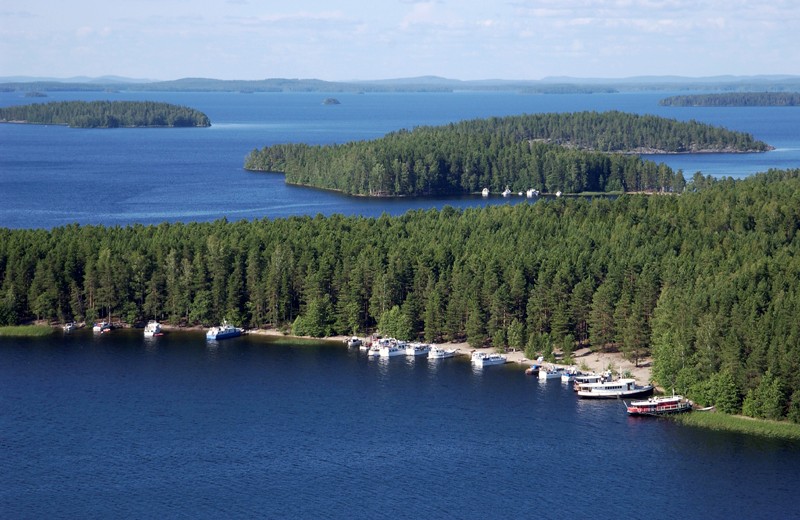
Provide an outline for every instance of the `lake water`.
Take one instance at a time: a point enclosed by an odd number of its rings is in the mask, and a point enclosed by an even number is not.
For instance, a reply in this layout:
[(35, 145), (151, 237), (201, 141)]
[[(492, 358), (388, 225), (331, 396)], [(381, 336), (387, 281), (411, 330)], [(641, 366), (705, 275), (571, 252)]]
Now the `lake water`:
[(628, 418), (620, 401), (600, 402), (581, 400), (559, 380), (543, 382), (526, 375), (517, 364), (474, 371), (467, 360), (373, 360), (340, 344), (280, 341), (251, 336), (207, 344), (201, 333), (172, 333), (146, 342), (140, 330), (120, 330), (100, 336), (84, 331), (42, 339), (3, 339), (0, 355), (0, 511), (2, 518), (609, 518), (707, 519), (712, 518), (797, 518), (797, 486), (800, 481), (800, 447), (789, 443), (683, 427), (666, 419)]
[[(225, 217), (231, 220), (329, 214), (377, 216), (385, 212), (396, 216), (412, 209), (472, 206), (521, 202), (521, 197), (454, 197), (431, 199), (371, 199), (285, 185), (283, 175), (247, 172), (242, 168), (245, 156), (253, 149), (281, 142), (334, 143), (377, 138), (393, 130), (423, 125), (436, 125), (472, 118), (552, 111), (615, 110), (662, 115), (684, 120), (693, 119), (748, 132), (778, 148), (773, 153), (736, 155), (716, 154), (649, 157), (684, 170), (687, 179), (697, 170), (717, 176), (742, 177), (771, 168), (800, 167), (800, 108), (679, 108), (658, 106), (658, 101), (668, 93), (566, 95), (522, 95), (511, 93), (425, 93), (335, 94), (341, 105), (322, 105), (325, 93), (136, 93), (52, 93), (47, 101), (81, 99), (156, 100), (191, 106), (208, 114), (214, 126), (202, 129), (72, 129), (56, 126), (0, 125), (0, 228), (50, 228), (71, 223), (117, 225), (216, 220)], [(17, 93), (0, 93), (0, 107), (31, 102)]]

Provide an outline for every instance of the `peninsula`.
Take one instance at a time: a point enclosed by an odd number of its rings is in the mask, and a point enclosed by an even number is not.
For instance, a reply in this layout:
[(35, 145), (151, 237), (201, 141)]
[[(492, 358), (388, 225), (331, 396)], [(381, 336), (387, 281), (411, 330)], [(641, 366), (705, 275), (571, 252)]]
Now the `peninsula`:
[(209, 118), (203, 113), (191, 108), (166, 103), (143, 101), (64, 101), (60, 102), (38, 103), (0, 108), (0, 123), (18, 123), (64, 125), (76, 128), (159, 127), (207, 127), (211, 124)]
[(687, 95), (672, 96), (661, 100), (659, 104), (663, 106), (690, 107), (741, 107), (764, 106), (800, 106), (800, 93), (796, 92), (733, 92), (726, 93)]
[(681, 172), (673, 172), (667, 165), (642, 160), (637, 153), (763, 152), (772, 148), (748, 134), (693, 121), (685, 122), (660, 117), (611, 111), (607, 112), (551, 113), (471, 120), (437, 127), (421, 127), (393, 132), (379, 139), (324, 146), (313, 146), (299, 143), (275, 145), (253, 150), (245, 159), (245, 170), (283, 172), (288, 183), (339, 191), (353, 195), (380, 196), (421, 196), (475, 193), (485, 189), (498, 193), (508, 187), (513, 193), (533, 189), (543, 193), (616, 192), (647, 191), (673, 192), (682, 190), (685, 183)]

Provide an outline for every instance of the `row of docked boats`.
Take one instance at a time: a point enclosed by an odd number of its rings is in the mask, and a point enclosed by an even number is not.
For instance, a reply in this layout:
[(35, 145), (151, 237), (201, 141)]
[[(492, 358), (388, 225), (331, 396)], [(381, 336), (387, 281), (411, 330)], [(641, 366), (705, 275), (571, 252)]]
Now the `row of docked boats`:
[(374, 357), (387, 358), (399, 356), (415, 357), (421, 357), (425, 356), (429, 359), (444, 359), (452, 357), (456, 355), (456, 349), (446, 349), (419, 342), (408, 342), (397, 340), (393, 338), (383, 338), (367, 343), (362, 342), (359, 338), (353, 337), (346, 341), (347, 345), (352, 348), (357, 347), (366, 352), (369, 357)]
[[(652, 384), (639, 385), (634, 378), (624, 378), (614, 379), (611, 372), (607, 371), (601, 374), (580, 372), (574, 367), (558, 367), (554, 366), (542, 367), (540, 357), (535, 364), (526, 370), (526, 374), (537, 374), (540, 380), (545, 380), (559, 378), (564, 382), (573, 382), (573, 388), (579, 397), (590, 399), (622, 399), (628, 414), (634, 416), (661, 416), (685, 412), (694, 409), (694, 403), (680, 395), (664, 396), (652, 396), (654, 389)], [(647, 398), (625, 402), (624, 398), (641, 398)]]

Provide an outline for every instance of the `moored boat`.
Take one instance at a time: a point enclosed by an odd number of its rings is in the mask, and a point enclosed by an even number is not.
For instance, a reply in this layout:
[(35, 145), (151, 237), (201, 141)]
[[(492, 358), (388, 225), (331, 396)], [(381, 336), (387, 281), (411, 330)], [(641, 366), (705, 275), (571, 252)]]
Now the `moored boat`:
[(492, 353), (474, 352), (471, 357), (471, 362), (474, 366), (483, 368), (482, 367), (494, 365), (498, 365), (506, 363), (506, 357), (500, 354)]
[(144, 337), (152, 337), (159, 336), (163, 335), (161, 325), (158, 321), (154, 320), (150, 320), (146, 325), (144, 329)]
[(344, 341), (347, 345), (349, 349), (350, 348), (360, 347), (363, 343), (361, 339), (355, 336), (351, 337)]
[(484, 197), (488, 197), (490, 193), (488, 188), (483, 188), (482, 191), (482, 196)]
[(68, 322), (63, 325), (63, 329), (65, 333), (69, 333), (74, 331), (76, 327), (75, 323), (73, 322)]
[(617, 398), (647, 396), (653, 393), (653, 385), (637, 385), (635, 379), (626, 378), (612, 381), (582, 384), (577, 393), (579, 397), (585, 398), (612, 399)]
[(98, 333), (104, 333), (108, 332), (112, 330), (112, 325), (105, 321), (101, 321), (103, 322), (98, 322), (93, 325), (93, 332)]
[(429, 344), (415, 343), (408, 343), (405, 348), (405, 355), (408, 356), (413, 356), (413, 357), (426, 355), (430, 352), (431, 348)]
[(507, 186), (503, 192), (502, 191), (502, 196), (505, 197), (509, 197), (512, 193), (508, 186)]
[(431, 360), (451, 358), (455, 356), (457, 349), (445, 349), (436, 346), (432, 346), (428, 353), (428, 359)]
[(574, 376), (573, 381), (573, 390), (577, 392), (581, 387), (581, 385), (592, 383), (598, 383), (606, 379), (610, 379), (610, 373), (608, 377), (606, 376), (594, 373), (583, 373), (578, 375)]
[(649, 416), (660, 416), (686, 412), (692, 410), (693, 402), (679, 395), (672, 396), (667, 396), (651, 397), (645, 400), (633, 401), (625, 404), (628, 415)]
[(242, 329), (233, 326), (225, 321), (223, 321), (222, 325), (213, 327), (207, 331), (206, 338), (208, 340), (218, 340), (236, 337), (240, 336), (242, 333)]
[(549, 366), (548, 368), (539, 370), (538, 375), (539, 379), (543, 380), (560, 378), (563, 373), (565, 373), (565, 369), (562, 367)]

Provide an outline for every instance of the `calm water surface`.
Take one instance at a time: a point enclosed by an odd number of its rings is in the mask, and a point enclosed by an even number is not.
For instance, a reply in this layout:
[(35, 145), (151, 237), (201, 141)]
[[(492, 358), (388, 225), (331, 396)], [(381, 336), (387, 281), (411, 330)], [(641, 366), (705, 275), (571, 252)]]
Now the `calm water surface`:
[(796, 492), (800, 476), (800, 446), (682, 427), (669, 421), (627, 418), (621, 403), (582, 401), (561, 381), (541, 382), (525, 375), (518, 366), (492, 367), (476, 372), (464, 358), (433, 362), (395, 358), (381, 362), (336, 344), (294, 343), (249, 336), (207, 345), (201, 333), (172, 333), (147, 343), (139, 331), (127, 330), (96, 337), (84, 332), (44, 339), (3, 340), (0, 356), (0, 505), (4, 518), (151, 518), (155, 517), (218, 518), (519, 518), (523, 517), (790, 518), (798, 515)]
[[(521, 202), (521, 198), (452, 197), (435, 199), (369, 199), (285, 185), (283, 175), (247, 172), (242, 168), (245, 156), (255, 148), (282, 142), (325, 144), (377, 138), (390, 131), (424, 125), (438, 125), (471, 118), (554, 111), (619, 110), (697, 120), (749, 132), (779, 148), (774, 153), (737, 155), (717, 154), (648, 157), (685, 171), (687, 178), (699, 170), (711, 175), (742, 177), (771, 168), (800, 167), (800, 110), (796, 107), (768, 108), (688, 108), (658, 107), (658, 102), (667, 93), (567, 95), (530, 95), (464, 92), (432, 94), (335, 94), (341, 105), (322, 105), (325, 93), (53, 93), (48, 100), (83, 99), (157, 100), (192, 106), (208, 114), (214, 126), (203, 129), (72, 129), (56, 126), (0, 125), (0, 227), (23, 228), (50, 228), (71, 223), (117, 225), (144, 223), (207, 221), (225, 217), (231, 220), (325, 214), (377, 216), (385, 212), (396, 216), (412, 209), (477, 206)], [(17, 93), (0, 93), (0, 107), (31, 102)]]

